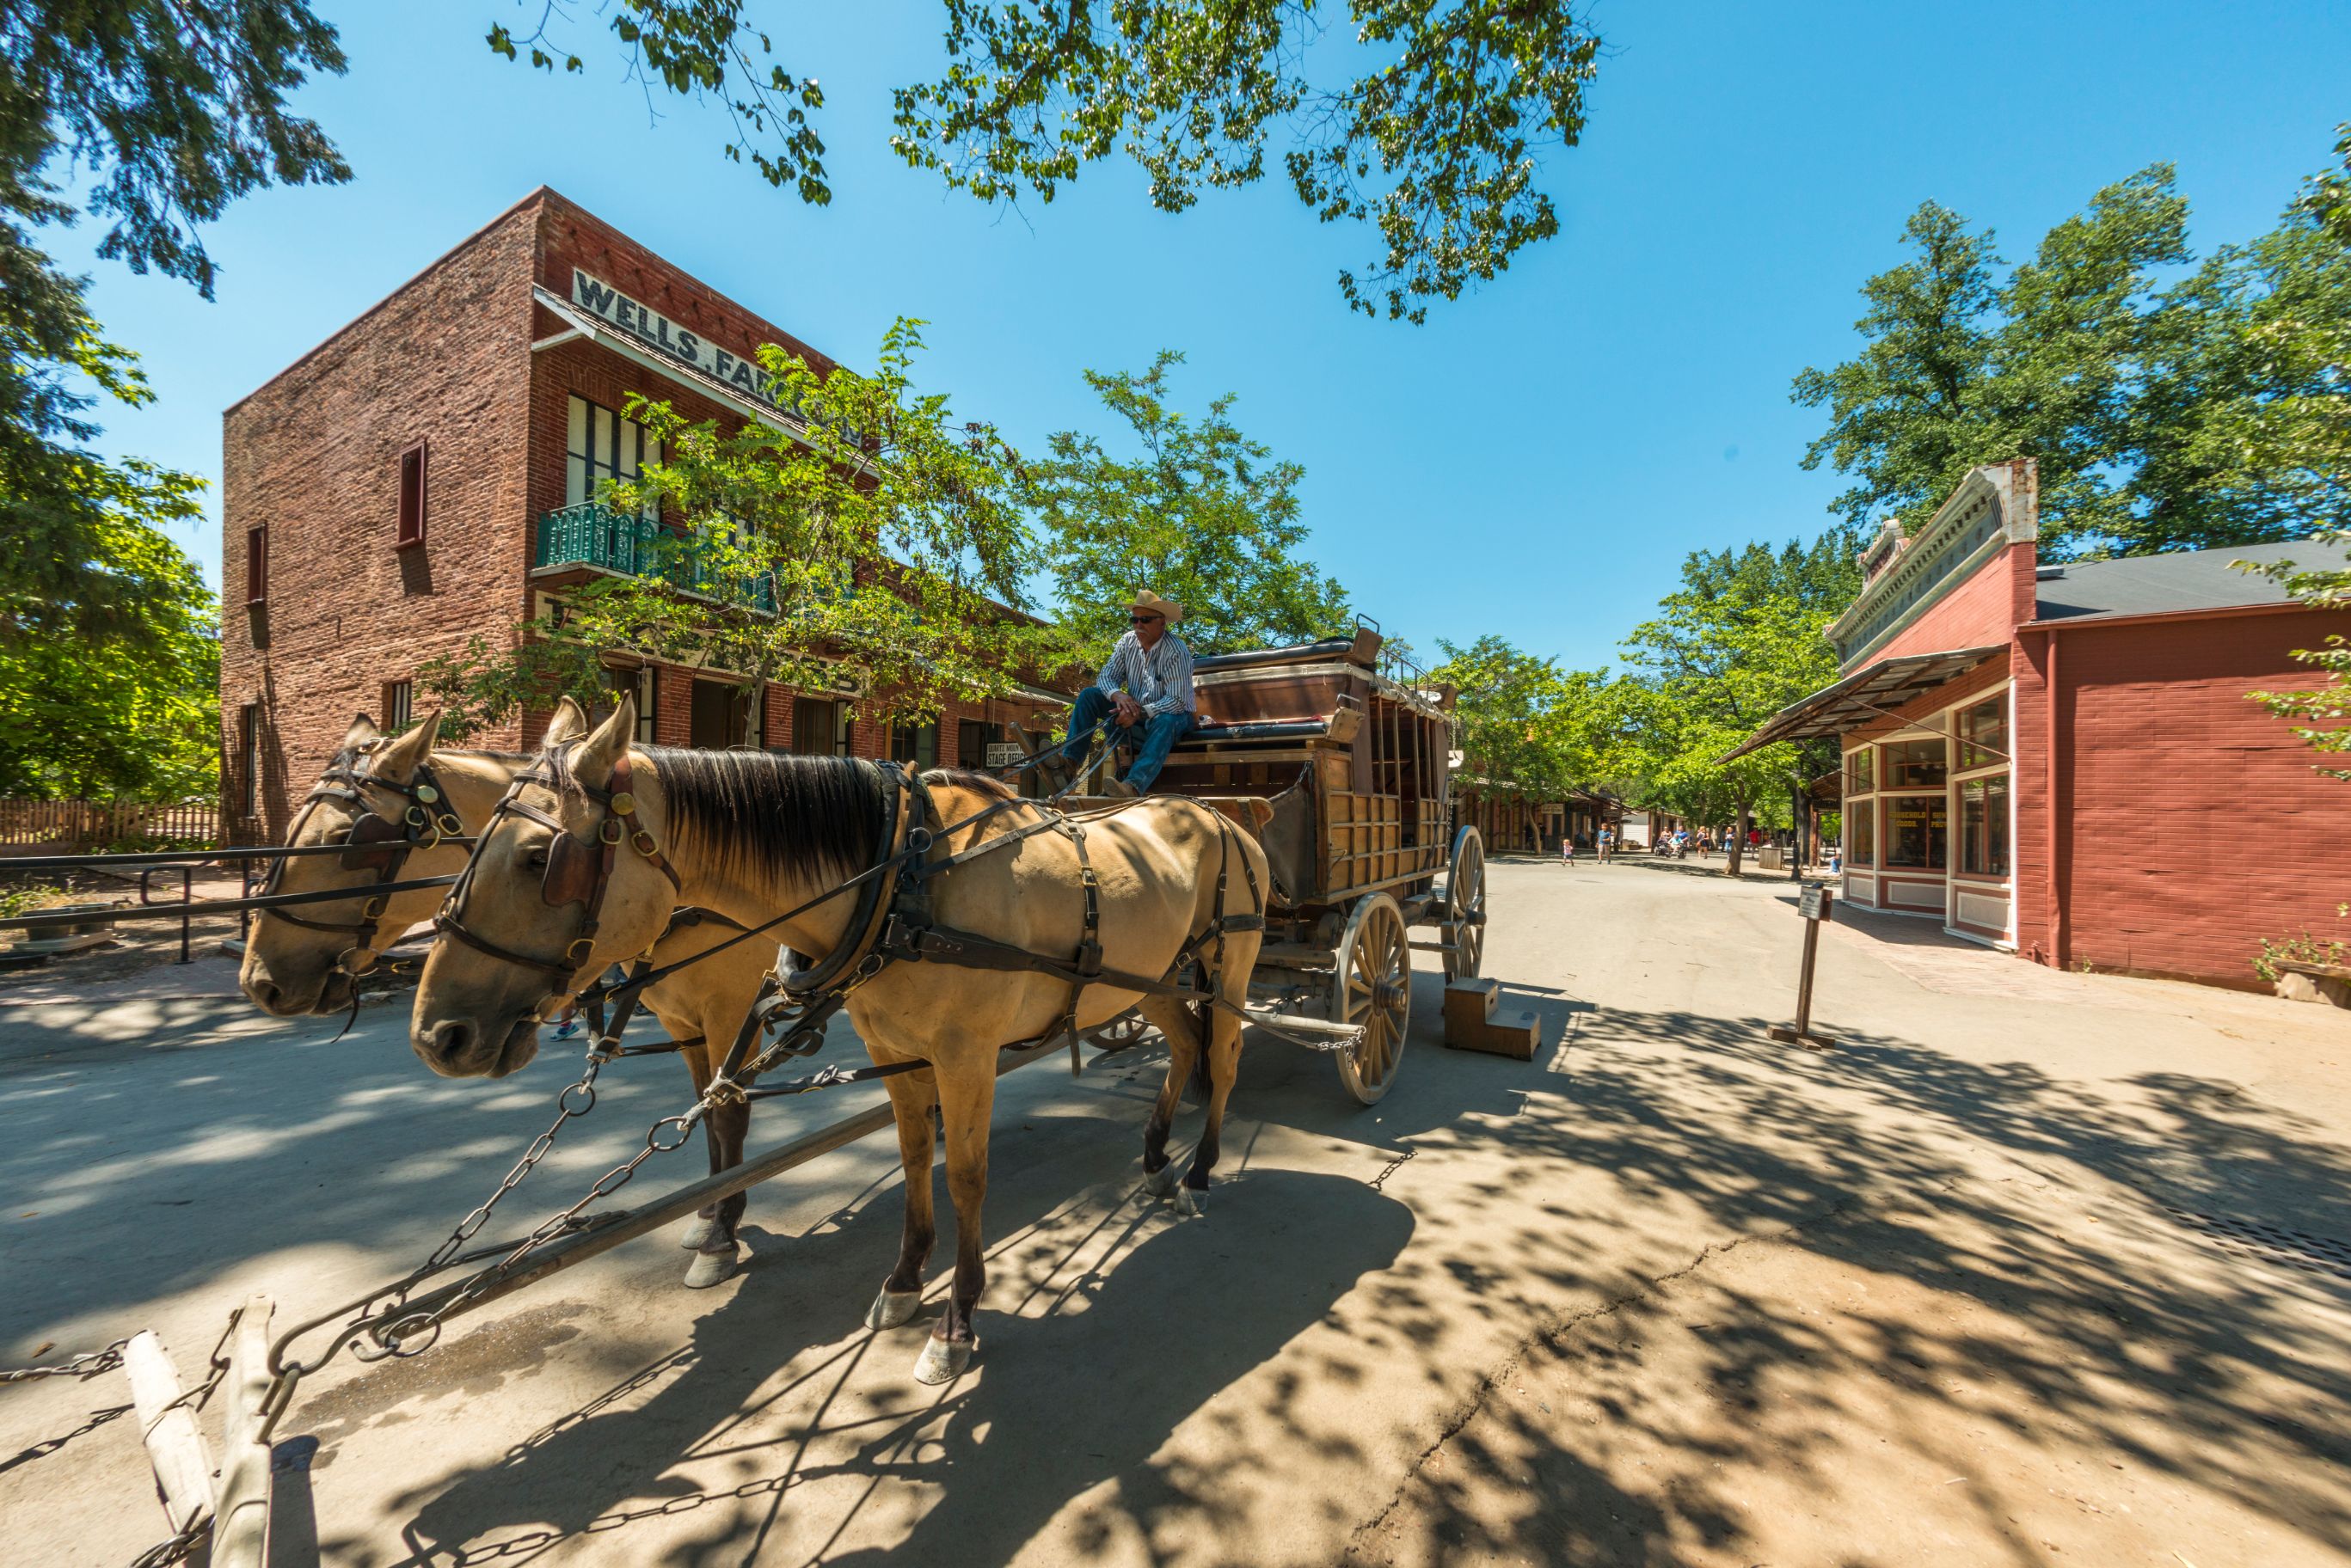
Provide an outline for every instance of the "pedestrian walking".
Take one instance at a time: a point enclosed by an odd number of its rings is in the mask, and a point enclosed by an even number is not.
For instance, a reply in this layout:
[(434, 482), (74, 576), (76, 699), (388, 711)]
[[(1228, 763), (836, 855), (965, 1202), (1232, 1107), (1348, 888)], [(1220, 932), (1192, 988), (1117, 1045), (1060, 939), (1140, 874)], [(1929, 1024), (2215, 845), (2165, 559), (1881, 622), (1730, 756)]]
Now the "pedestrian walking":
[(1615, 843), (1615, 833), (1613, 826), (1604, 826), (1599, 833), (1597, 846), (1597, 860), (1602, 864), (1609, 863)]
[(1560, 842), (1560, 859), (1562, 866), (1573, 867), (1574, 863), (1575, 840), (1572, 833), (1562, 833)]

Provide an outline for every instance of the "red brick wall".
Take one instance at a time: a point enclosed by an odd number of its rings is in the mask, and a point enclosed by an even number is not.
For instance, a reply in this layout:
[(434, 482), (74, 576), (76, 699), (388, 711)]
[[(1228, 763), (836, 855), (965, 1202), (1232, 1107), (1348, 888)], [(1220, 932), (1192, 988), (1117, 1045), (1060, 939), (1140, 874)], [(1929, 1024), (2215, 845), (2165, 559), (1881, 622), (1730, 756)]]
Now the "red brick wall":
[(2307, 929), (2328, 936), (2346, 933), (2335, 909), (2351, 890), (2351, 784), (2314, 774), (2314, 753), (2245, 694), (2250, 689), (2299, 686), (2312, 673), (2289, 656), (2330, 634), (2351, 635), (2351, 613), (2286, 612), (2064, 629), (2055, 634), (2066, 794), (2061, 800), (2060, 888), (2066, 903), (2066, 959), (2104, 968), (2251, 986), (2258, 940)]
[[(526, 205), (506, 214), (224, 415), (224, 618), (221, 689), (229, 799), (236, 803), (238, 707), (258, 701), (264, 715), (261, 833), (275, 838), (359, 709), (378, 711), (384, 682), (409, 678), (420, 659), (462, 648), (468, 635), (510, 625), (522, 607), (522, 566), (528, 544), (523, 469), (512, 458), (524, 438), (534, 212)], [(410, 550), (393, 549), (399, 455), (417, 440), (429, 442), (426, 543)], [(256, 617), (242, 608), (247, 529), (268, 529), (268, 607)]]

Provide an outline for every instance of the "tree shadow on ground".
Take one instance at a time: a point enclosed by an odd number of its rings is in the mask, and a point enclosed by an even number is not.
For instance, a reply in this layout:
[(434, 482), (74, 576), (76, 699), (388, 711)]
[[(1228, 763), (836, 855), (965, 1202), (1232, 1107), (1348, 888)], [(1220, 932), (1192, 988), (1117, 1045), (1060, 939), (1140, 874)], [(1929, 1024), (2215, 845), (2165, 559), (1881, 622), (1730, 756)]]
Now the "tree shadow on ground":
[[(1842, 1307), (1838, 1328), (1870, 1344), (1882, 1366), (1938, 1402), (1945, 1386), (1995, 1377), (2018, 1396), (1999, 1418), (2021, 1442), (2068, 1442), (2248, 1505), (2328, 1552), (2351, 1552), (2351, 1359), (2337, 1334), (2351, 1287), (2320, 1247), (2298, 1269), (2248, 1268), (2179, 1221), (2179, 1211), (2286, 1226), (2325, 1239), (2351, 1237), (2351, 1159), (2317, 1123), (2212, 1078), (2143, 1074), (2118, 1096), (2061, 1081), (2026, 1063), (1972, 1064), (1893, 1037), (1844, 1034), (1846, 1049), (1822, 1058), (1766, 1044), (1764, 1020), (1602, 1009), (1583, 1023), (1573, 1076), (1553, 1079), (1562, 1115), (1522, 1116), (1499, 1135), (1530, 1165), (1607, 1171), (1606, 1204), (1542, 1206), (1587, 1257), (1619, 1252), (1646, 1211), (1697, 1202), (1715, 1226), (1750, 1237), (1783, 1231), (1813, 1256), (1853, 1271), (1891, 1274), (1985, 1309), (1958, 1317)], [(1742, 1560), (1755, 1522), (1726, 1471), (1772, 1469), (1835, 1490), (1834, 1430), (1868, 1418), (1842, 1406), (1828, 1326), (1716, 1289), (1704, 1314), (1724, 1332), (1693, 1349), (1646, 1282), (1604, 1281), (1605, 1334), (1554, 1324), (1537, 1342), (1571, 1359), (1569, 1383), (1610, 1392), (1593, 1409), (1607, 1434), (1571, 1450), (1530, 1403), (1489, 1399), (1447, 1466), (1416, 1476), (1412, 1504), (1357, 1539), (1364, 1561), (1666, 1565)], [(1686, 1402), (1640, 1383), (1642, 1365), (1670, 1351), (1679, 1375), (1716, 1398), (1721, 1417), (1694, 1435)], [(1586, 1457), (1643, 1443), (1680, 1461), (1677, 1473), (1627, 1492), (1624, 1473)], [(1562, 1292), (1590, 1285), (1569, 1247), (1550, 1247), (1539, 1266)], [(1775, 1416), (1769, 1435), (1751, 1417), (1768, 1397)]]

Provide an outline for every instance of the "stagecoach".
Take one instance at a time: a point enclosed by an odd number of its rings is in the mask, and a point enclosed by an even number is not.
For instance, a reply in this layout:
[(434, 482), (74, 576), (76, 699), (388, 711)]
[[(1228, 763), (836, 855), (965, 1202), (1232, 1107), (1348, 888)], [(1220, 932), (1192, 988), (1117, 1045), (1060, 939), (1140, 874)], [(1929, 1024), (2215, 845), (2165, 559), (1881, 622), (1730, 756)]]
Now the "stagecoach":
[[(1200, 658), (1195, 663), (1199, 724), (1171, 755), (1154, 790), (1196, 797), (1250, 830), (1266, 850), (1275, 887), (1249, 994), (1271, 1010), (1362, 1028), (1360, 1038), (1332, 1049), (1344, 1088), (1364, 1105), (1379, 1100), (1396, 1078), (1409, 1025), (1412, 950), (1438, 951), (1447, 981), (1480, 973), (1486, 892), (1483, 845), (1475, 826), (1451, 827), (1450, 776), (1455, 736), (1452, 693), (1398, 659), (1384, 659), (1377, 627), (1363, 622), (1350, 637)], [(1125, 1044), (1144, 1028), (1132, 1013), (1095, 1033), (1102, 1045)], [(1078, 791), (1107, 763), (1097, 755)]]

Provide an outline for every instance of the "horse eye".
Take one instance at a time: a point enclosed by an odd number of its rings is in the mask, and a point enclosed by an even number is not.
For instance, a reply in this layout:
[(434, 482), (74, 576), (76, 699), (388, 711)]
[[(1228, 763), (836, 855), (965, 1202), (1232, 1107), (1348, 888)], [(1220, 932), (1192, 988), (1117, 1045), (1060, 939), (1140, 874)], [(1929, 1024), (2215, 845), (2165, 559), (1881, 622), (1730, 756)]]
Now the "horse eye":
[(549, 863), (549, 855), (544, 847), (531, 851), (527, 857), (527, 866), (531, 871), (545, 872)]

